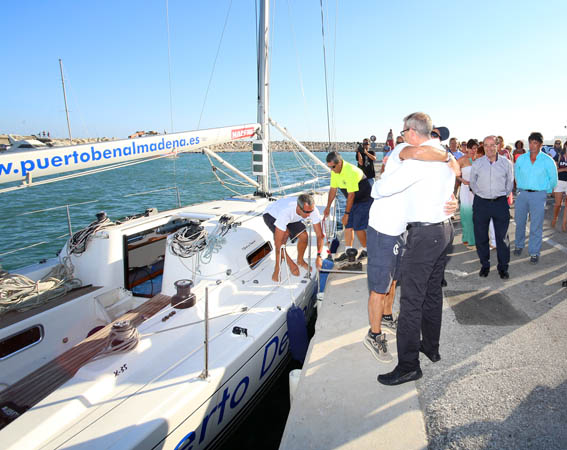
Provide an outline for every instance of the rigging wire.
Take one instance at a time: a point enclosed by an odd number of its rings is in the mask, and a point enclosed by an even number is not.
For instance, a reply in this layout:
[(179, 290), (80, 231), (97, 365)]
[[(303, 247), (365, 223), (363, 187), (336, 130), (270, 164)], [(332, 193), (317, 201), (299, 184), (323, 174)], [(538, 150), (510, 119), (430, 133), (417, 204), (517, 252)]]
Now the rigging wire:
[(336, 135), (335, 98), (335, 90), (336, 68), (336, 58), (337, 28), (338, 6), (338, 0), (336, 0), (335, 14), (334, 33), (333, 56), (332, 77), (331, 96), (332, 100), (331, 107), (331, 118), (334, 141), (336, 141)]
[(307, 130), (309, 135), (311, 135), (311, 124), (307, 101), (306, 99), (302, 76), (300, 59), (299, 54), (295, 32), (293, 25), (291, 10), (290, 1), (287, 1), (288, 9), (288, 14), (291, 32), (293, 45), (295, 50), (297, 67), (299, 76), (300, 90), (302, 95), (304, 108), (307, 119)]
[(170, 131), (172, 134), (174, 129), (173, 124), (173, 117), (172, 96), (172, 92), (171, 69), (171, 57), (170, 32), (169, 21), (168, 4), (168, 0), (165, 0), (166, 16), (167, 39), (168, 57), (168, 66), (169, 88), (169, 93), (170, 115)]
[(327, 72), (326, 53), (325, 42), (324, 19), (323, 0), (320, 0), (321, 14), (321, 21), (323, 48), (324, 65), (325, 81), (326, 107), (327, 105), (327, 123), (328, 131), (329, 149), (331, 145), (331, 134), (330, 127), (329, 108), (328, 88), (327, 77)]
[(232, 4), (232, 0), (230, 1), (223, 28), (215, 57), (211, 73), (205, 94), (202, 108), (197, 126), (198, 131), (199, 130), (207, 99), (215, 69), (220, 50), (227, 25), (231, 9)]

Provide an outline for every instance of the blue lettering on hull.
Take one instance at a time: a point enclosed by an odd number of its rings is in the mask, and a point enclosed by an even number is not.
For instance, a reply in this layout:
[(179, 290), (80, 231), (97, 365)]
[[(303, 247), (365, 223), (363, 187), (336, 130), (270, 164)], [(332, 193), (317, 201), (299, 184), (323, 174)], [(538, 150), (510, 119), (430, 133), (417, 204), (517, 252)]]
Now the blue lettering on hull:
[[(176, 446), (174, 450), (193, 450), (195, 444), (202, 444), (206, 439), (208, 426), (214, 419), (215, 413), (217, 417), (217, 424), (221, 425), (226, 414), (227, 408), (234, 409), (248, 400), (243, 401), (246, 397), (250, 383), (250, 377), (247, 375), (242, 377), (232, 392), (230, 391), (230, 387), (226, 387), (223, 391), (221, 399), (204, 417), (199, 427), (185, 435)], [(263, 383), (263, 378), (277, 366), (276, 360), (280, 360), (289, 350), (289, 342), (287, 330), (280, 339), (276, 334), (264, 347), (262, 362), (258, 380)]]

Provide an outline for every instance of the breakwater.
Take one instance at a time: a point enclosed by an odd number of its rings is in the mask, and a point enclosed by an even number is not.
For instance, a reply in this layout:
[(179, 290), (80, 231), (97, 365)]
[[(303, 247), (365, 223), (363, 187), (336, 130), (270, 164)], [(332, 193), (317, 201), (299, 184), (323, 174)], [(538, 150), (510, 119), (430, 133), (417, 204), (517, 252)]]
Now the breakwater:
[[(114, 141), (121, 138), (110, 137), (94, 138), (73, 138), (70, 145), (69, 139), (53, 138), (38, 138), (35, 136), (21, 136), (11, 135), (15, 140), (26, 139), (37, 139), (49, 145), (54, 147)], [(349, 142), (333, 142), (330, 144), (324, 141), (303, 141), (302, 144), (308, 149), (312, 151), (336, 150), (339, 151), (355, 151), (359, 143), (355, 141)], [(238, 140), (229, 142), (222, 144), (211, 146), (211, 150), (218, 152), (248, 152), (252, 150), (252, 141), (248, 140)], [(298, 148), (292, 141), (271, 141), (271, 150), (277, 152), (282, 152), (291, 151)], [(382, 143), (377, 143), (377, 150), (381, 150), (384, 144)], [(195, 152), (202, 152), (198, 148)]]

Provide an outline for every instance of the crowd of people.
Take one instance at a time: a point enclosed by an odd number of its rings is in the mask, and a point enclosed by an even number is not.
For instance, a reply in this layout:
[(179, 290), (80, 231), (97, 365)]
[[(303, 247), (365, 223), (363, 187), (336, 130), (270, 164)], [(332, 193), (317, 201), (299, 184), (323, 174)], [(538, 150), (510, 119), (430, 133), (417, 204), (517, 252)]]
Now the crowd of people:
[[(395, 385), (418, 379), (422, 376), (419, 359), (420, 352), (435, 363), (440, 360), (439, 346), (445, 266), (453, 244), (453, 219), (459, 202), (463, 244), (476, 251), (480, 262), (479, 277), (488, 277), (490, 270), (490, 249), (496, 247), (498, 275), (504, 280), (509, 279), (510, 246), (507, 240), (511, 206), (515, 200), (516, 229), (514, 254), (520, 256), (526, 244), (526, 226), (529, 216), (530, 226), (528, 251), (532, 265), (539, 262), (542, 240), (544, 209), (547, 196), (553, 192), (555, 203), (552, 226), (556, 225), (567, 190), (567, 143), (556, 142), (554, 148), (542, 152), (543, 136), (536, 131), (528, 137), (529, 149), (525, 151), (522, 141), (517, 141), (512, 149), (501, 136), (487, 136), (482, 141), (450, 139), (448, 147), (441, 145), (450, 135), (447, 127), (434, 127), (428, 114), (417, 112), (404, 117), (403, 128), (392, 149), (384, 156), (381, 179), (375, 180), (376, 155), (365, 138), (356, 153), (356, 165), (346, 162), (336, 150), (327, 154), (326, 161), (331, 173), (328, 202), (322, 217), (328, 216), (339, 189), (347, 202), (341, 220), (344, 227), (345, 252), (334, 259), (342, 262), (354, 254), (359, 259), (368, 258), (367, 275), (369, 292), (368, 305), (369, 330), (362, 342), (379, 361), (392, 361), (383, 327), (397, 333), (398, 362), (393, 371), (378, 376), (378, 381), (385, 385)], [(292, 274), (297, 274), (298, 265), (304, 266), (305, 239), (300, 236), (305, 229), (297, 224), (311, 216), (317, 236), (317, 267), (321, 269), (322, 234), (319, 215), (311, 196), (305, 194), (291, 200), (282, 199), (271, 205), (263, 217), (273, 233), (278, 252), (289, 237), (298, 236), (298, 263), (288, 260)], [(401, 283), (400, 313), (396, 319), (393, 314), (394, 292), (399, 279)], [(278, 256), (273, 278), (277, 282), (281, 259), (288, 256)], [(567, 204), (563, 216), (562, 229), (567, 232)], [(361, 245), (359, 252), (353, 248), (355, 233)]]

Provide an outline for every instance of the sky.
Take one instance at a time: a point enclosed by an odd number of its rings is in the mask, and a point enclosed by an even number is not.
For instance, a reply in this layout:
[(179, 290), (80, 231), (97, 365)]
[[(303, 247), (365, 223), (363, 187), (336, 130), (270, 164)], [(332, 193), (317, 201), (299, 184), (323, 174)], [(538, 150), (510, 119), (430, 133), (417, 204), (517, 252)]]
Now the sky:
[[(567, 2), (563, 0), (390, 1), (384, 0), (323, 0), (323, 42), (320, 0), (272, 0), (270, 116), (301, 141), (357, 141), (374, 134), (382, 142), (390, 128), (398, 135), (404, 116), (416, 111), (428, 112), (436, 126), (445, 126), (460, 140), (498, 134), (508, 143), (527, 138), (531, 131), (541, 131), (547, 140), (567, 132)], [(5, 59), (0, 74), (0, 133), (30, 134), (48, 130), (53, 138), (68, 136), (59, 65), (62, 58), (73, 137), (124, 137), (138, 130), (183, 131), (256, 122), (256, 0), (132, 0), (62, 1), (23, 0), (15, 2), (2, 1), (2, 36), (0, 50)], [(273, 129), (272, 140), (282, 136)], [(326, 77), (323, 44), (326, 57)]]

